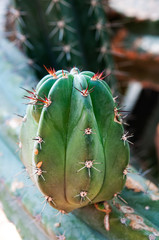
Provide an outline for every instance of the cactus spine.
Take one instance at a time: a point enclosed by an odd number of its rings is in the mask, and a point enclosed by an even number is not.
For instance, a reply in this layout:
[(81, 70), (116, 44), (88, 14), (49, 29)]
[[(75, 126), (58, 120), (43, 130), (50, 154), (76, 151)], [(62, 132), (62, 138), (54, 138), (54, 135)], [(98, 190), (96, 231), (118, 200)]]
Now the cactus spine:
[(79, 72), (78, 68), (73, 68), (70, 72), (49, 70), (50, 74), (44, 77), (33, 91), (27, 91), (26, 99), (30, 100), (27, 112), (27, 121), (23, 122), (20, 139), (22, 144), (21, 158), (25, 166), (35, 166), (28, 170), (31, 176), (45, 196), (51, 197), (52, 201), (48, 201), (52, 206), (60, 210), (68, 212), (86, 205), (106, 200), (113, 198), (114, 194), (121, 191), (125, 182), (125, 175), (124, 171), (128, 163), (129, 157), (129, 149), (127, 139), (123, 139), (124, 132), (121, 117), (108, 86), (103, 80), (102, 74), (96, 74), (87, 71), (83, 72)]

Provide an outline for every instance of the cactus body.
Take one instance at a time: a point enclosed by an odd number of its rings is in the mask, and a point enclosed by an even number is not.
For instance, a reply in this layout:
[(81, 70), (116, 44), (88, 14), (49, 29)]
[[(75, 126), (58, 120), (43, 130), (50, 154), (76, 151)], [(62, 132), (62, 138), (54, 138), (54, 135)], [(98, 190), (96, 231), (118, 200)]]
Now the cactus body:
[(42, 79), (37, 86), (36, 90), (34, 90), (26, 98), (31, 100), (27, 110), (26, 120), (22, 126), (20, 140), (22, 144), (21, 153), (21, 158), (29, 173), (33, 180), (46, 197), (50, 197), (48, 202), (55, 208), (69, 212), (73, 210), (87, 205), (91, 203), (95, 203), (113, 198), (114, 194), (121, 191), (125, 182), (125, 175), (123, 172), (128, 163), (129, 157), (129, 149), (127, 141), (123, 137), (124, 132), (121, 119), (109, 88), (107, 84), (101, 79), (101, 75), (90, 72), (79, 72), (78, 68), (73, 68), (70, 72), (62, 71), (53, 72)]
[[(110, 231), (108, 232), (105, 230), (103, 221), (106, 215), (103, 211), (99, 211), (92, 206), (88, 206), (74, 211), (83, 221), (81, 221), (72, 214), (66, 215), (61, 219), (59, 215), (55, 217), (58, 212), (54, 209), (50, 209), (47, 204), (41, 220), (39, 218), (35, 221), (37, 214), (41, 212), (43, 200), (37, 190), (32, 185), (29, 179), (26, 178), (26, 174), (16, 174), (22, 171), (22, 166), (15, 152), (17, 148), (15, 137), (18, 137), (18, 126), (11, 124), (6, 124), (6, 120), (10, 120), (11, 123), (15, 122), (15, 117), (12, 113), (18, 109), (19, 113), (23, 114), (24, 106), (21, 102), (18, 87), (23, 79), (26, 87), (26, 81), (35, 79), (34, 74), (27, 65), (27, 60), (13, 45), (2, 39), (0, 46), (1, 50), (0, 59), (1, 57), (1, 100), (5, 103), (5, 107), (1, 106), (1, 110), (0, 153), (0, 191), (0, 199), (8, 218), (15, 224), (21, 235), (22, 239), (28, 240), (29, 239), (56, 239), (55, 234), (61, 237), (65, 233), (65, 239), (82, 240), (101, 240), (105, 239), (110, 240), (114, 239), (129, 240), (135, 239), (146, 240), (159, 240), (159, 191), (157, 186), (146, 180), (138, 174), (134, 174), (133, 170), (129, 169), (127, 180), (126, 187), (121, 196), (127, 201), (128, 205), (126, 205), (119, 198), (114, 199), (115, 204), (111, 201), (107, 201), (112, 209), (109, 218)], [(25, 123), (30, 125), (25, 133), (27, 141), (30, 146), (33, 141), (29, 136), (36, 135), (30, 133), (34, 130), (34, 126), (29, 119), (28, 113), (26, 118), (23, 119), (23, 129)], [(57, 222), (60, 218), (61, 223), (61, 227), (57, 228)], [(23, 140), (22, 150), (27, 149)], [(138, 215), (137, 221), (132, 221), (134, 216)], [(25, 165), (29, 168), (29, 161), (29, 157)], [(95, 228), (95, 230), (91, 229), (88, 224)], [(45, 142), (41, 144), (43, 150)], [(19, 118), (17, 115), (16, 119), (19, 123)], [(132, 213), (126, 213), (129, 209)], [(14, 87), (18, 89), (13, 92)], [(28, 147), (26, 154), (30, 151)], [(4, 86), (4, 80), (7, 85)], [(97, 204), (102, 207), (103, 204)], [(95, 92), (95, 88), (91, 95)], [(35, 134), (37, 133), (35, 127)], [(100, 231), (103, 235), (99, 234)], [(84, 221), (88, 223), (86, 225)], [(45, 178), (47, 177), (43, 174)]]

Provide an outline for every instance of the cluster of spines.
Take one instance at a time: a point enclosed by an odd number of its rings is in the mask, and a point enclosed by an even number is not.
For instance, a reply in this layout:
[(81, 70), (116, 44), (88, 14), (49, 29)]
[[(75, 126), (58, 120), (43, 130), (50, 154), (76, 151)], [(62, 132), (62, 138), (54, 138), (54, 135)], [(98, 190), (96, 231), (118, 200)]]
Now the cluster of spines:
[(30, 102), (26, 104), (35, 105), (40, 105), (45, 107), (49, 107), (50, 106), (52, 102), (50, 98), (47, 98), (45, 95), (43, 98), (37, 95), (36, 91), (33, 87), (33, 91), (28, 90), (24, 88), (21, 89), (24, 89), (27, 93), (31, 94), (29, 96), (25, 95), (24, 98), (25, 99), (30, 100)]
[[(45, 99), (37, 95), (35, 88), (31, 91), (24, 88), (23, 89), (30, 95), (28, 96), (24, 96), (25, 99), (30, 100), (29, 104), (38, 105), (38, 101), (43, 104), (44, 107), (48, 107), (50, 106), (52, 102), (50, 100), (50, 104), (46, 104), (46, 99), (48, 99), (45, 95)], [(78, 164), (85, 165), (75, 171), (78, 173), (83, 169), (87, 169), (88, 173), (88, 177), (91, 178), (91, 169), (93, 169), (98, 172), (100, 173), (101, 171), (93, 165), (101, 164), (101, 162), (99, 162), (93, 159), (86, 159), (82, 162), (78, 162), (80, 163)], [(44, 175), (42, 174), (47, 172), (44, 170), (42, 170), (42, 166), (43, 162), (39, 161), (34, 167), (34, 171), (33, 175), (36, 175), (35, 174), (39, 177), (40, 177), (45, 181)], [(78, 194), (73, 197), (77, 198), (77, 196), (80, 200), (80, 204), (81, 204), (87, 199), (91, 204), (91, 200), (88, 196), (88, 191), (82, 189)], [(115, 106), (116, 104), (116, 98), (114, 98), (114, 121), (118, 123), (118, 124), (122, 124), (122, 114), (118, 112), (119, 109)], [(39, 154), (39, 150), (41, 151), (42, 149), (42, 144), (45, 143), (44, 139), (40, 136), (35, 136), (34, 141), (36, 141), (39, 146), (39, 149), (36, 147), (34, 150), (34, 154), (37, 155)], [(84, 90), (81, 84), (81, 90), (80, 90), (76, 88), (75, 89), (80, 92), (83, 97), (89, 97), (87, 96), (96, 90), (93, 88), (89, 89), (89, 83), (86, 88)], [(97, 73), (90, 77), (90, 81), (100, 81), (104, 79), (103, 72), (101, 73)], [(84, 133), (82, 134), (88, 136), (92, 134), (96, 134), (95, 129), (92, 129), (90, 125), (83, 130), (80, 130)], [(50, 68), (48, 69), (45, 67), (48, 72), (54, 79), (58, 79), (58, 75), (56, 73), (55, 69)], [(123, 140), (124, 144), (124, 146), (126, 141), (130, 143), (132, 143), (127, 139), (133, 135), (128, 136), (128, 131), (121, 136), (121, 140)], [(55, 207), (56, 205), (51, 196), (45, 196), (46, 201), (45, 203), (49, 202), (54, 204)], [(67, 78), (68, 74), (69, 73), (65, 73), (62, 69), (62, 72), (61, 77)], [(126, 168), (123, 172), (123, 178), (127, 173)], [(77, 74), (78, 72), (74, 66), (73, 71)], [(113, 197), (117, 197), (120, 195), (116, 193)]]

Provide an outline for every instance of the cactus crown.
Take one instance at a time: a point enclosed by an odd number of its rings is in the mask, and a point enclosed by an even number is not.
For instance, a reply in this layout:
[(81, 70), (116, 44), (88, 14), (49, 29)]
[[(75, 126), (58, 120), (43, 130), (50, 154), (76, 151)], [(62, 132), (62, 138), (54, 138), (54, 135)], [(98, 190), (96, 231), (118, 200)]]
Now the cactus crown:
[(21, 154), (21, 158), (25, 166), (29, 168), (30, 175), (41, 191), (48, 199), (52, 199), (49, 204), (58, 209), (68, 212), (86, 205), (106, 200), (113, 198), (114, 194), (121, 191), (125, 182), (125, 169), (129, 160), (129, 148), (127, 139), (123, 138), (124, 132), (121, 115), (114, 100), (109, 87), (103, 79), (103, 74), (97, 74), (87, 71), (80, 72), (75, 66), (70, 72), (62, 70), (56, 72), (55, 70), (49, 69), (49, 74), (44, 77), (33, 91), (27, 90), (28, 94), (24, 97), (29, 100), (29, 105), (27, 109), (26, 121), (22, 125), (20, 138), (22, 143)]

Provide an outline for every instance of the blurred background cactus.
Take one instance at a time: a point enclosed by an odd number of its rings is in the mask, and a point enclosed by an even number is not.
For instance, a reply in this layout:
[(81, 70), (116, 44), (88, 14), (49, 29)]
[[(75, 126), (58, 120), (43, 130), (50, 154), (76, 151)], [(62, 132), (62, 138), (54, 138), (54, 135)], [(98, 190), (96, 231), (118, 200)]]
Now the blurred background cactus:
[[(27, 1), (15, 0), (15, 8), (19, 9), (18, 12), (12, 8), (9, 10), (10, 18), (16, 17), (16, 24), (13, 34), (11, 33), (10, 37), (15, 37), (15, 41), (24, 49), (25, 49), (28, 55), (41, 69), (37, 76), (44, 74), (43, 63), (47, 66), (54, 66), (54, 68), (71, 68), (75, 65), (83, 69), (88, 69), (96, 72), (106, 70), (107, 74), (114, 71), (114, 65), (112, 59), (112, 55), (109, 38), (109, 28), (107, 28), (107, 18), (103, 8), (102, 2), (99, 0), (93, 0), (84, 2), (72, 0), (71, 1), (61, 0), (52, 0), (44, 1), (40, 0), (34, 1)], [(115, 81), (112, 73), (112, 82)], [(19, 22), (18, 19), (22, 19)]]
[[(1, 102), (0, 111), (0, 124), (1, 128), (0, 135), (0, 173), (1, 189), (0, 200), (7, 216), (16, 226), (22, 239), (69, 239), (74, 240), (79, 239), (83, 240), (88, 239), (146, 239), (152, 240), (159, 239), (158, 209), (159, 199), (158, 183), (159, 179), (159, 83), (158, 76), (159, 46), (158, 27), (159, 17), (158, 10), (159, 0), (151, 0), (147, 2), (143, 0), (111, 0), (107, 1), (93, 0), (84, 2), (72, 0), (31, 0), (0, 1), (0, 7), (0, 60), (1, 75), (0, 80), (1, 91), (0, 96)], [(106, 80), (111, 87), (114, 97), (118, 96), (124, 116), (128, 115), (124, 122), (126, 131), (133, 135), (131, 149), (131, 163), (139, 172), (135, 172), (133, 168), (128, 169), (126, 186), (123, 192), (115, 197), (112, 201), (96, 206), (90, 206), (79, 210), (72, 214), (61, 216), (61, 212), (57, 217), (57, 211), (50, 208), (47, 203), (41, 217), (39, 214), (43, 208), (41, 196), (24, 174), (19, 174), (23, 169), (18, 157), (18, 150), (21, 146), (18, 139), (20, 125), (22, 118), (25, 114), (25, 106), (22, 98), (23, 92), (19, 87), (30, 89), (47, 73), (43, 65), (48, 68), (63, 69), (69, 70), (75, 66), (82, 70), (89, 70), (95, 72), (102, 72), (106, 75), (112, 73)]]

